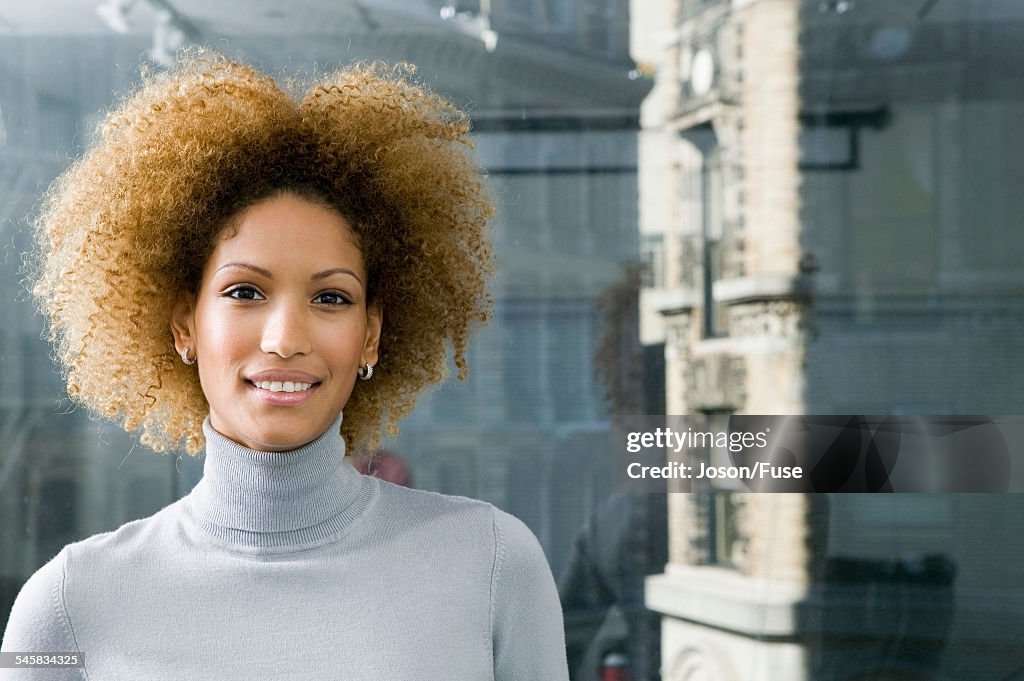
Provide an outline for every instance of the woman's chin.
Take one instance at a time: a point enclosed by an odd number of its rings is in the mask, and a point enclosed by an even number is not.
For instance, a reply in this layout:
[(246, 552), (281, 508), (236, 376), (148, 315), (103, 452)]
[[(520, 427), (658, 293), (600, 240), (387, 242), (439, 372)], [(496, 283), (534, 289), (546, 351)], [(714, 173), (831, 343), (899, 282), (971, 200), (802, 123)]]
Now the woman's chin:
[(222, 429), (215, 419), (210, 419), (214, 429), (235, 442), (250, 449), (269, 452), (283, 452), (300, 448), (319, 437), (330, 424), (330, 419), (325, 423), (308, 415), (301, 415), (296, 413), (262, 414), (252, 423), (236, 428)]

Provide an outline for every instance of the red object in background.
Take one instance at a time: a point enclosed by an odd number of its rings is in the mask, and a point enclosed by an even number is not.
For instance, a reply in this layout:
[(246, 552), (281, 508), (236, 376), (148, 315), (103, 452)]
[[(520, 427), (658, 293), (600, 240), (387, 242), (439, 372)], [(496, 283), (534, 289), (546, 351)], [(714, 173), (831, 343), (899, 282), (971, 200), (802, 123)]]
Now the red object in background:
[(414, 485), (410, 467), (402, 457), (386, 450), (380, 450), (374, 455), (372, 464), (368, 464), (368, 456), (362, 455), (354, 457), (353, 465), (360, 473), (381, 479), (385, 481), (410, 488)]
[(621, 653), (609, 653), (603, 657), (600, 673), (600, 677), (601, 681), (631, 681), (632, 678), (628, 656)]

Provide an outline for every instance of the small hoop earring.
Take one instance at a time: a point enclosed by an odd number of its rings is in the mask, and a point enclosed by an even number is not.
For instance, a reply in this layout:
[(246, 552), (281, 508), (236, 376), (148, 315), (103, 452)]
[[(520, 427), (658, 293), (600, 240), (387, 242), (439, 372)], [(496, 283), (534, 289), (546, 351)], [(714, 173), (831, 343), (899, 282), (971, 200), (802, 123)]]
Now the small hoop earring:
[(187, 365), (194, 365), (196, 362), (196, 358), (189, 359), (188, 354), (190, 350), (190, 347), (186, 346), (179, 353), (183, 362)]
[(371, 380), (373, 373), (373, 365), (367, 363), (364, 368), (363, 365), (357, 369), (357, 373), (358, 377), (362, 380)]

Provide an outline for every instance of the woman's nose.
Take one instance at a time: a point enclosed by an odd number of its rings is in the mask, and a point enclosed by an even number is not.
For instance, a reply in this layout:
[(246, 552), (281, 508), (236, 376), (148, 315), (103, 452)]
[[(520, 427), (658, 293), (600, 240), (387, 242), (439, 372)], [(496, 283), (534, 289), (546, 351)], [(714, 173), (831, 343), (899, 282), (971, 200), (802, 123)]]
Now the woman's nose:
[(278, 355), (283, 358), (310, 353), (312, 349), (310, 336), (304, 306), (281, 302), (270, 310), (263, 327), (261, 342), (261, 348), (264, 352)]

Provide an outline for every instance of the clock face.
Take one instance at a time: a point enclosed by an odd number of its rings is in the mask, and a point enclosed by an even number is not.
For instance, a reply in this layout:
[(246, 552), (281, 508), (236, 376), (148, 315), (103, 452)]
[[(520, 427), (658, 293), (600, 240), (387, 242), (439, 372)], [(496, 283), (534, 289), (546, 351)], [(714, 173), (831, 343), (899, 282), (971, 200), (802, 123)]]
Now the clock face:
[(713, 53), (707, 48), (702, 48), (695, 53), (692, 59), (690, 71), (690, 87), (693, 94), (698, 97), (706, 95), (711, 89), (714, 82), (715, 70), (715, 63)]

